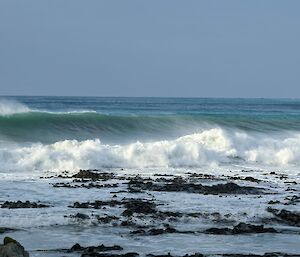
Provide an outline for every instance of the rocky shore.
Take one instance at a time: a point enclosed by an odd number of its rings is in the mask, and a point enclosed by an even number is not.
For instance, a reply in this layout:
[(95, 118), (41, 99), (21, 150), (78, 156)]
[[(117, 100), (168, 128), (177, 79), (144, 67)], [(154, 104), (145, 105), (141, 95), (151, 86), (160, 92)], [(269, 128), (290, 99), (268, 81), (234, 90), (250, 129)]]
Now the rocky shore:
[[(30, 248), (29, 253), (25, 251), (23, 245), (6, 235), (12, 236), (21, 230), (26, 232), (27, 227), (0, 227), (0, 234), (4, 236), (4, 243), (0, 247), (0, 257), (20, 257), (35, 256), (76, 256), (89, 257), (94, 256), (109, 257), (113, 256), (126, 257), (144, 256), (153, 257), (192, 257), (213, 256), (236, 257), (259, 257), (300, 256), (300, 250), (260, 253), (254, 252), (242, 253), (237, 249), (228, 253), (229, 251), (201, 252), (203, 245), (199, 246), (197, 252), (188, 251), (176, 253), (177, 246), (165, 248), (162, 244), (158, 252), (137, 251), (138, 247), (117, 244), (113, 242), (114, 235), (127, 240), (131, 240), (134, 244), (144, 238), (155, 238), (173, 236), (183, 239), (204, 236), (216, 238), (231, 237), (234, 241), (237, 237), (261, 235), (274, 235), (274, 241), (277, 235), (292, 235), (300, 240), (300, 212), (299, 208), (300, 190), (299, 184), (294, 178), (275, 172), (265, 172), (255, 177), (248, 174), (256, 174), (252, 171), (243, 170), (239, 174), (221, 175), (188, 172), (181, 175), (158, 173), (151, 176), (110, 172), (95, 170), (81, 170), (75, 173), (65, 171), (56, 175), (50, 174), (39, 178), (53, 192), (54, 196), (60, 195), (65, 198), (61, 204), (64, 214), (60, 218), (67, 222), (67, 226), (90, 228), (97, 232), (109, 235), (112, 244), (105, 244), (99, 240), (100, 245), (92, 246), (83, 246), (83, 242), (74, 243), (69, 248), (41, 249)], [(31, 199), (5, 199), (1, 197), (0, 208), (6, 216), (16, 215), (22, 210), (40, 210), (43, 216), (57, 207), (56, 197), (51, 201), (43, 196), (35, 201)], [(269, 182), (270, 178), (275, 178), (274, 183)], [(74, 201), (77, 193), (79, 199)], [(61, 225), (53, 223), (52, 227)], [(276, 183), (281, 184), (276, 188)]]

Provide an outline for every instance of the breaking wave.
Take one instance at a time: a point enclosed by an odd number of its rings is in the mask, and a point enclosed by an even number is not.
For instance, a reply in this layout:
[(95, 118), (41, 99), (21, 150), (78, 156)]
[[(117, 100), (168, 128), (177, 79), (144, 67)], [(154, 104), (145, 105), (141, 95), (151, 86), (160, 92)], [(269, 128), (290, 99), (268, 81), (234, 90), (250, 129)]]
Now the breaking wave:
[(215, 165), (220, 165), (232, 163), (249, 164), (262, 164), (283, 166), (300, 164), (300, 133), (291, 133), (284, 135), (278, 135), (268, 136), (260, 134), (252, 134), (238, 131), (230, 132), (220, 128), (214, 128), (195, 134), (188, 135), (172, 140), (165, 140), (145, 143), (141, 142), (137, 142), (125, 145), (116, 145), (102, 144), (99, 139), (79, 141), (75, 140), (65, 140), (50, 144), (35, 143), (29, 146), (21, 146), (2, 147), (0, 150), (0, 156), (1, 170), (72, 170), (92, 168), (119, 168), (174, 167), (199, 167)]
[(20, 113), (26, 113), (30, 111), (30, 108), (29, 108), (25, 105), (16, 101), (12, 100), (0, 99), (0, 116), (6, 116), (15, 114)]

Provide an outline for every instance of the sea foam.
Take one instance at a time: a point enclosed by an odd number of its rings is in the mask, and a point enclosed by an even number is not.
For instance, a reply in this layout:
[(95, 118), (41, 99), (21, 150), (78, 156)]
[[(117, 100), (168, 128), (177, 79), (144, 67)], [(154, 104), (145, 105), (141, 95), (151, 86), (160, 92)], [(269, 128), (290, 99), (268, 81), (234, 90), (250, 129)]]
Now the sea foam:
[(125, 145), (117, 145), (102, 144), (99, 139), (79, 141), (75, 140), (66, 140), (46, 145), (39, 143), (35, 143), (29, 146), (23, 146), (1, 147), (0, 154), (1, 171), (14, 170), (18, 171), (23, 170), (76, 170), (82, 168), (136, 168), (159, 167), (197, 167), (221, 165), (233, 163), (237, 163), (245, 165), (252, 164), (258, 164), (284, 166), (300, 164), (300, 134), (295, 133), (283, 135), (249, 134), (245, 132), (235, 131), (227, 131), (221, 128), (215, 128), (206, 130), (200, 133), (193, 134), (180, 137), (174, 140), (167, 140), (152, 142), (137, 142)]
[(2, 99), (0, 99), (0, 116), (4, 116), (11, 115), (19, 113), (25, 113), (30, 111), (30, 108), (29, 108), (25, 105), (16, 101), (12, 100)]

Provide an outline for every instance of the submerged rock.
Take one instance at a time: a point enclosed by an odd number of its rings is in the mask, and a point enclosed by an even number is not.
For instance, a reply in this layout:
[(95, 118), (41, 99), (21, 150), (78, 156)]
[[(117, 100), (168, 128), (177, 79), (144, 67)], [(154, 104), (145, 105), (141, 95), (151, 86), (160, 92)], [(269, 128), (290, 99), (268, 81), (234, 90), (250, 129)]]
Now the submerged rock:
[(166, 254), (157, 254), (159, 255), (151, 254), (147, 254), (146, 257), (200, 257), (209, 256), (236, 257), (300, 257), (300, 254), (290, 254), (278, 252), (273, 252), (269, 253), (266, 253), (261, 255), (257, 254), (234, 254), (236, 253), (230, 254), (218, 254), (208, 255), (204, 255), (200, 253), (191, 254), (187, 254), (183, 256), (177, 255), (171, 255), (170, 253)]
[(114, 250), (115, 251), (120, 251), (124, 249), (121, 246), (117, 245), (110, 246), (106, 246), (102, 244), (98, 246), (93, 246), (83, 247), (79, 244), (77, 243), (71, 247), (68, 251), (69, 252), (84, 252), (85, 254), (101, 252), (110, 251)]
[(182, 178), (175, 178), (167, 183), (155, 183), (152, 181), (145, 181), (140, 178), (134, 178), (129, 181), (128, 186), (128, 190), (147, 190), (151, 191), (172, 192), (183, 192), (205, 194), (258, 194), (263, 193), (262, 189), (254, 187), (246, 186), (240, 186), (237, 184), (231, 182), (223, 184), (211, 185), (212, 186), (193, 183), (188, 182)]
[(243, 223), (239, 223), (239, 224), (235, 226), (231, 229), (232, 228), (211, 228), (204, 231), (204, 233), (210, 234), (229, 235), (241, 234), (252, 233), (277, 233), (277, 231), (273, 228), (265, 228), (264, 225), (255, 225)]
[(138, 235), (144, 235), (153, 236), (165, 234), (179, 233), (182, 234), (192, 234), (196, 233), (193, 231), (181, 231), (176, 229), (168, 224), (164, 224), (165, 228), (154, 228), (147, 230), (141, 229), (132, 231), (131, 234)]
[(98, 200), (94, 202), (84, 202), (82, 203), (76, 202), (72, 205), (68, 207), (73, 208), (88, 208), (99, 209), (104, 206), (108, 206), (113, 207), (124, 204), (124, 202), (119, 201), (115, 200), (105, 201)]
[(22, 208), (42, 208), (51, 207), (48, 205), (42, 204), (34, 202), (26, 201), (25, 202), (19, 201), (14, 202), (12, 201), (5, 201), (1, 206), (1, 208), (15, 209)]
[(20, 243), (13, 239), (9, 237), (5, 237), (3, 243), (3, 245), (0, 245), (0, 257), (29, 257), (29, 255), (28, 253)]
[(152, 214), (157, 212), (156, 208), (156, 204), (154, 202), (145, 200), (137, 199), (131, 199), (131, 200), (126, 202), (125, 205), (126, 210), (121, 214), (124, 216), (131, 216), (135, 213), (144, 214)]
[(15, 231), (16, 229), (4, 227), (0, 227), (0, 234), (4, 234), (3, 233)]
[(139, 256), (139, 254), (134, 252), (131, 252), (122, 254), (108, 253), (84, 253), (80, 256), (83, 257), (135, 257)]
[(123, 254), (109, 253), (104, 253), (102, 252), (113, 251), (120, 251), (124, 249), (119, 245), (107, 246), (104, 245), (83, 247), (79, 244), (77, 243), (70, 248), (67, 252), (82, 252), (81, 257), (135, 257), (140, 255), (138, 253), (134, 253), (132, 252)]
[(112, 173), (102, 172), (93, 172), (89, 170), (80, 170), (78, 173), (72, 176), (74, 178), (88, 179), (97, 180), (101, 180), (106, 181), (114, 178), (116, 176)]
[(71, 217), (84, 220), (89, 219), (91, 218), (88, 216), (88, 215), (80, 213), (75, 214), (77, 215), (71, 216)]
[(271, 213), (277, 218), (281, 221), (290, 225), (295, 226), (300, 226), (300, 213), (298, 212), (294, 212), (283, 209), (282, 210), (274, 209), (269, 207), (268, 209), (267, 207), (267, 211)]

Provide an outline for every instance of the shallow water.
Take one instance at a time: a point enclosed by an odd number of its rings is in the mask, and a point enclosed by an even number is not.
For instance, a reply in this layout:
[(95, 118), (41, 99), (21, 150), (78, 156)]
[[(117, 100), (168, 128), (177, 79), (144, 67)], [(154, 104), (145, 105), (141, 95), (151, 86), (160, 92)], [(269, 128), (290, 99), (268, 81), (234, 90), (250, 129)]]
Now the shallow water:
[[(130, 235), (131, 228), (126, 228), (109, 224), (100, 224), (94, 220), (79, 221), (65, 216), (79, 212), (90, 215), (97, 214), (119, 215), (125, 208), (113, 207), (98, 210), (92, 209), (74, 209), (66, 207), (77, 201), (81, 202), (112, 199), (111, 191), (126, 189), (126, 185), (117, 180), (108, 182), (119, 182), (120, 188), (99, 189), (71, 188), (53, 188), (52, 183), (72, 181), (69, 179), (56, 178), (44, 179), (39, 178), (40, 173), (22, 174), (19, 178), (17, 174), (2, 179), (0, 189), (0, 202), (7, 200), (15, 201), (20, 200), (40, 201), (53, 206), (49, 208), (33, 209), (0, 209), (0, 226), (19, 228), (19, 231), (8, 233), (0, 237), (8, 235), (20, 241), (30, 252), (32, 256), (80, 256), (76, 253), (68, 254), (56, 252), (42, 252), (36, 251), (64, 248), (68, 249), (77, 242), (84, 246), (101, 244), (110, 245), (118, 244), (124, 248), (124, 252), (135, 251), (141, 254), (156, 253), (170, 253), (181, 255), (198, 252), (205, 254), (230, 253), (253, 253), (262, 254), (266, 252), (273, 252), (300, 253), (300, 228), (281, 224), (272, 223), (265, 225), (285, 230), (284, 233), (274, 234), (224, 235), (209, 235), (201, 233), (191, 234), (167, 234), (155, 236), (148, 236)], [(222, 174), (236, 176), (251, 176), (263, 180), (260, 184), (239, 180), (238, 185), (250, 185), (268, 189), (270, 194), (260, 195), (207, 195), (179, 192), (151, 192), (151, 197), (146, 193), (131, 194), (127, 193), (117, 194), (119, 199), (126, 197), (156, 199), (159, 210), (179, 211), (187, 213), (192, 212), (204, 212), (209, 213), (218, 212), (222, 215), (231, 214), (230, 219), (240, 222), (245, 222), (253, 224), (262, 224), (261, 220), (273, 216), (265, 210), (270, 200), (283, 199), (287, 196), (299, 194), (299, 174), (290, 175), (286, 180), (282, 180), (264, 170), (240, 171), (219, 170), (215, 172), (222, 180)], [(177, 222), (171, 223), (178, 229), (199, 231), (212, 227), (229, 227), (233, 224), (218, 222), (203, 218), (184, 218)], [(163, 174), (179, 174), (184, 175), (188, 171), (211, 174), (214, 172), (193, 169), (164, 169)], [(296, 211), (300, 211), (299, 204), (287, 206), (280, 204), (274, 207)], [(119, 174), (137, 174), (141, 171), (113, 169), (109, 170)], [(290, 192), (284, 191), (291, 186), (283, 182), (296, 180), (298, 184), (291, 187), (298, 192)], [(143, 172), (148, 175), (159, 173), (159, 169), (150, 169)], [(213, 181), (203, 181), (203, 184), (225, 183), (220, 180)], [(151, 222), (146, 219), (146, 223)]]

